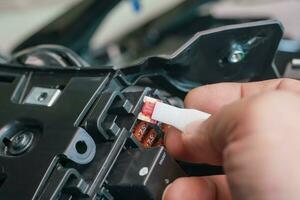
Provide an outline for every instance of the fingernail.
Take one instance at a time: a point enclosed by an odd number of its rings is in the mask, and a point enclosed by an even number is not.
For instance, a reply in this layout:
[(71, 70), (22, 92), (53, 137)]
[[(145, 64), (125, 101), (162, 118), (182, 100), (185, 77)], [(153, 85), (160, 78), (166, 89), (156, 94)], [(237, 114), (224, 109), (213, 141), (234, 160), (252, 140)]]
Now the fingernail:
[(167, 192), (167, 190), (169, 190), (172, 184), (172, 183), (168, 185), (165, 189), (162, 196), (162, 200), (165, 200), (165, 196)]

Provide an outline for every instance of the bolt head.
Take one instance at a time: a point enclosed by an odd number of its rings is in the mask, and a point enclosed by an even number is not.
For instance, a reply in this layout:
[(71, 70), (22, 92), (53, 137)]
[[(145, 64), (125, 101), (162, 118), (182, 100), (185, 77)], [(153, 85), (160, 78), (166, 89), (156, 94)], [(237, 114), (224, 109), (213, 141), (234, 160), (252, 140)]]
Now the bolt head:
[(245, 52), (242, 50), (233, 50), (230, 55), (228, 59), (229, 62), (232, 63), (238, 63), (242, 61), (245, 57)]
[(19, 133), (14, 136), (10, 139), (11, 141), (11, 142), (8, 148), (8, 152), (13, 155), (17, 155), (22, 153), (26, 151), (31, 145), (33, 140), (33, 133), (28, 131), (24, 131), (24, 132)]
[(43, 92), (37, 97), (37, 101), (41, 102), (45, 101), (48, 97), (48, 93), (47, 92)]

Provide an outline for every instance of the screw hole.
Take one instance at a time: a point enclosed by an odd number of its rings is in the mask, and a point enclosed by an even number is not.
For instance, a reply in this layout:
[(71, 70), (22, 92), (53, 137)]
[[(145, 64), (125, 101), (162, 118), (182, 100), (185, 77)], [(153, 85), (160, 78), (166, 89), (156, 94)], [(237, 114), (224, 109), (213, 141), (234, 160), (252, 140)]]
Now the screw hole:
[(37, 100), (40, 102), (44, 101), (46, 98), (47, 100), (48, 94), (47, 92), (43, 92), (38, 96)]
[(78, 141), (75, 145), (76, 151), (80, 154), (82, 154), (86, 153), (87, 149), (87, 145), (86, 145), (85, 141)]

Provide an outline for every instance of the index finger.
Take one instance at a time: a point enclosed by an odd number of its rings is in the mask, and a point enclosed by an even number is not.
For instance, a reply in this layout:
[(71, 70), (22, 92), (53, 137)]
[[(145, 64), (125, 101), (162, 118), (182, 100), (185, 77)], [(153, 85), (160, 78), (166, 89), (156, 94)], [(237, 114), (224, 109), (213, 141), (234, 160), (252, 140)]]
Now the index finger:
[(191, 90), (188, 94), (185, 99), (185, 106), (188, 108), (192, 108), (197, 109), (213, 114), (225, 105), (229, 104), (237, 100), (260, 93), (261, 93), (273, 90), (279, 90), (292, 91), (296, 92), (300, 94), (300, 82), (296, 80), (290, 79), (274, 79), (265, 81), (248, 83), (221, 83), (204, 86)]
[[(274, 90), (279, 90), (292, 91), (300, 94), (300, 81), (289, 79), (277, 79), (275, 80), (271, 80), (259, 82), (247, 83), (222, 83), (204, 86), (195, 89), (190, 92), (185, 99), (185, 106), (188, 108), (192, 108), (201, 110), (209, 113), (214, 114), (220, 110), (224, 106), (240, 99), (254, 95), (260, 93), (262, 93)], [(190, 154), (184, 144), (182, 139), (182, 135), (179, 131), (172, 127), (168, 132), (165, 137), (165, 144), (169, 153), (173, 155), (176, 158), (182, 160), (192, 160)]]

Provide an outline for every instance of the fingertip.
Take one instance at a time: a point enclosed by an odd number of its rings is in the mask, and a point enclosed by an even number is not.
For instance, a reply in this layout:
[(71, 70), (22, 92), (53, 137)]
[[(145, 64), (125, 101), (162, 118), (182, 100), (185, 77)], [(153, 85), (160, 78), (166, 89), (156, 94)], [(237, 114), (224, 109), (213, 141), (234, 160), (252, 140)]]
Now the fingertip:
[(212, 114), (217, 113), (219, 109), (225, 105), (230, 103), (240, 98), (240, 88), (241, 84), (235, 83), (217, 83), (219, 84), (214, 84), (202, 86), (194, 89), (189, 92), (186, 97), (184, 101), (185, 103), (185, 107), (190, 108), (198, 109)]
[(207, 104), (206, 100), (207, 94), (206, 94), (210, 87), (208, 86), (203, 86), (190, 90), (192, 91), (189, 91), (184, 100), (184, 104), (186, 108), (189, 108), (200, 109), (206, 112), (210, 112), (211, 110), (211, 106)]
[(169, 190), (172, 185), (172, 183), (168, 185), (165, 189), (162, 196), (162, 200), (168, 199), (169, 198), (170, 200), (169, 195), (173, 194), (170, 192), (169, 191)]
[(164, 143), (167, 150), (170, 155), (179, 160), (190, 162), (206, 163), (211, 164), (220, 164), (220, 158), (211, 152), (213, 152), (210, 146), (210, 144), (202, 128), (203, 121), (198, 121), (190, 124), (186, 129), (184, 133), (183, 133), (172, 127), (169, 131), (165, 136), (165, 141)]
[(188, 178), (180, 178), (176, 180), (170, 185), (167, 187), (163, 195), (163, 200), (180, 200), (184, 199), (191, 200), (209, 200), (214, 199), (215, 195), (215, 188), (212, 187), (209, 183), (209, 182), (204, 179), (197, 177), (190, 177)]
[(185, 147), (182, 141), (182, 134), (180, 131), (173, 127), (171, 127), (165, 135), (165, 136), (164, 142), (168, 152), (173, 156), (180, 159), (184, 157), (184, 153), (183, 152)]
[(193, 107), (194, 101), (195, 103), (195, 98), (199, 96), (198, 93), (200, 92), (198, 91), (202, 89), (199, 88), (195, 88), (188, 92), (184, 100), (184, 103), (186, 107)]

